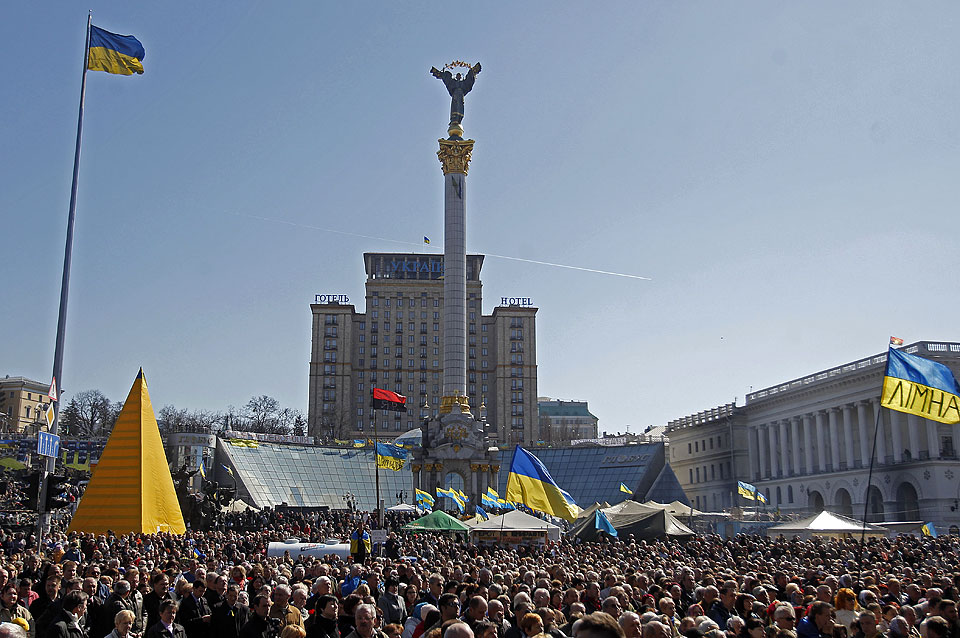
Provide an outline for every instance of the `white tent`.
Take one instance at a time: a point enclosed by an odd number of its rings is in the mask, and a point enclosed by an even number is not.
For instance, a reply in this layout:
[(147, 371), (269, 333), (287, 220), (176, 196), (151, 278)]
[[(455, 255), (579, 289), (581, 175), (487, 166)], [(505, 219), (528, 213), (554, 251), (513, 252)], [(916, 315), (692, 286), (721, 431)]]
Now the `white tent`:
[(494, 516), (487, 520), (474, 525), (470, 531), (471, 539), (477, 542), (512, 544), (525, 544), (534, 543), (541, 544), (548, 540), (559, 540), (561, 531), (560, 527), (536, 517), (514, 509), (502, 515)]
[(393, 512), (416, 512), (417, 508), (413, 505), (400, 503), (402, 504), (395, 505), (386, 509), (386, 511)]
[(814, 536), (822, 536), (838, 538), (858, 536), (865, 529), (866, 536), (887, 536), (888, 529), (868, 523), (864, 528), (863, 522), (827, 511), (823, 511), (818, 514), (798, 521), (793, 521), (768, 528), (767, 532), (768, 536), (776, 536), (781, 534), (788, 537), (798, 535), (804, 539), (808, 539)]

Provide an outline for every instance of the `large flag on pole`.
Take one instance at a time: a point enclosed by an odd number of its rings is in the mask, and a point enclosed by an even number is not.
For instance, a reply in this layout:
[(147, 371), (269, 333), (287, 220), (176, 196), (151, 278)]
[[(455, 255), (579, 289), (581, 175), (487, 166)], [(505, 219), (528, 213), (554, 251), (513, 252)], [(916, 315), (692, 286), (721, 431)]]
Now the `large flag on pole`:
[(135, 37), (115, 34), (95, 26), (91, 26), (87, 69), (94, 71), (103, 71), (113, 74), (131, 75), (145, 73), (142, 63), (145, 53), (143, 46)]
[(534, 455), (517, 445), (515, 449), (508, 477), (506, 499), (523, 504), (532, 509), (573, 522), (579, 513), (579, 508), (570, 496), (564, 492), (552, 478), (543, 463)]
[(882, 388), (881, 405), (886, 408), (918, 416), (942, 423), (953, 424), (960, 423), (960, 386), (950, 369), (945, 365), (895, 349), (889, 348), (886, 369)]
[(755, 496), (756, 488), (751, 484), (746, 483), (742, 481), (738, 481), (738, 494), (743, 497), (749, 500), (755, 500)]
[(372, 408), (399, 412), (407, 412), (405, 396), (380, 388), (373, 388), (372, 393)]

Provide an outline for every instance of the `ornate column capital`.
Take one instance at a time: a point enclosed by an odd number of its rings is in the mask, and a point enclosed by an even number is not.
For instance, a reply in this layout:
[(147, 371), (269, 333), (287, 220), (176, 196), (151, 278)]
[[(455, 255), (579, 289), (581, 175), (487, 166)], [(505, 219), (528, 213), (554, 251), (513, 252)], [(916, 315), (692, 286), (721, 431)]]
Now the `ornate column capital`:
[(413, 464), (412, 463), (411, 468), (414, 473), (420, 472), (422, 467), (421, 464)]
[(481, 468), (481, 465), (472, 463), (470, 465), (471, 472), (477, 473)]
[(454, 173), (467, 174), (475, 140), (453, 140), (439, 139), (440, 148), (437, 153), (438, 157), (442, 164), (442, 168), (444, 175)]

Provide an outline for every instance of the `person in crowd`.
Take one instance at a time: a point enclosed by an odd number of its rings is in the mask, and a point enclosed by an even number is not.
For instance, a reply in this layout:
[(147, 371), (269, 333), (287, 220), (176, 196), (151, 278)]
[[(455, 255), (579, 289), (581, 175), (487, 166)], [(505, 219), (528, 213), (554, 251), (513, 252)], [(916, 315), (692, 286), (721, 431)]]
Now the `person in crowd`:
[(212, 610), (210, 626), (214, 638), (239, 638), (239, 633), (244, 624), (249, 620), (250, 612), (249, 608), (239, 602), (240, 588), (232, 582), (226, 589), (223, 603)]
[(133, 638), (132, 629), (134, 624), (135, 616), (134, 612), (127, 609), (119, 611), (115, 616), (114, 621), (114, 628), (105, 638)]
[(29, 638), (36, 638), (36, 629), (34, 618), (29, 610), (18, 602), (18, 587), (14, 582), (8, 581), (0, 588), (0, 622), (13, 622), (17, 619), (22, 619), (23, 622), (27, 624), (27, 630)]
[(85, 592), (74, 590), (65, 594), (59, 611), (48, 631), (45, 638), (87, 638), (87, 633), (81, 625), (80, 621), (86, 611), (86, 607), (89, 596)]

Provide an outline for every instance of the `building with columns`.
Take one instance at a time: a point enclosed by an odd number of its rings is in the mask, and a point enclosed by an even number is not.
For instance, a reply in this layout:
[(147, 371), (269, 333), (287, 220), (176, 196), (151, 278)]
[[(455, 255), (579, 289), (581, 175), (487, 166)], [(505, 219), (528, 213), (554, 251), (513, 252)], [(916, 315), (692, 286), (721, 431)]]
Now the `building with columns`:
[[(886, 363), (885, 352), (748, 394), (745, 406), (734, 409), (743, 425), (733, 425), (734, 438), (741, 427), (745, 435), (745, 464), (734, 463), (731, 475), (714, 483), (691, 481), (682, 459), (671, 458), (684, 489), (693, 497), (702, 493), (712, 501), (712, 494), (735, 492), (737, 479), (751, 482), (767, 496), (770, 507), (786, 512), (813, 512), (825, 509), (847, 515), (862, 517), (866, 503), (869, 521), (933, 521), (945, 530), (960, 527), (960, 466), (955, 447), (953, 427), (880, 407), (880, 391)], [(960, 373), (960, 344), (922, 341), (905, 346), (903, 350), (947, 365), (956, 375)], [(668, 427), (672, 447), (680, 456), (687, 451), (679, 442), (690, 436), (680, 427)], [(690, 425), (708, 432), (719, 428), (718, 419)], [(868, 488), (869, 461), (875, 449), (874, 472)]]

